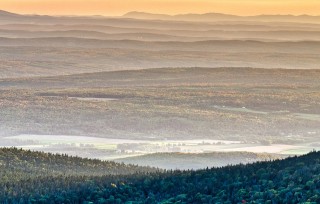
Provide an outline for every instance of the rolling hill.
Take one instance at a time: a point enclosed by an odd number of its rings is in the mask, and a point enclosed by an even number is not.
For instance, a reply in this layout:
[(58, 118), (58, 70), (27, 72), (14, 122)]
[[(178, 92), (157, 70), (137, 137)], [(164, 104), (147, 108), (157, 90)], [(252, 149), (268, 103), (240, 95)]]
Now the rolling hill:
[(221, 167), (231, 165), (252, 163), (260, 161), (268, 161), (278, 159), (282, 159), (287, 157), (286, 155), (268, 154), (262, 154), (246, 152), (215, 152), (213, 153), (192, 154), (190, 153), (158, 153), (120, 159), (114, 160), (117, 162), (123, 162), (126, 164), (133, 164), (141, 166), (146, 166), (155, 167), (163, 169), (177, 169), (182, 170), (195, 169), (200, 169), (216, 167)]
[(133, 174), (139, 172), (150, 172), (159, 171), (155, 168), (141, 167), (134, 165), (126, 165), (109, 161), (103, 161), (92, 159), (86, 159), (78, 157), (70, 157), (64, 154), (55, 154), (38, 152), (34, 152), (29, 150), (25, 151), (20, 149), (12, 148), (0, 148), (0, 159), (1, 179), (4, 183), (8, 181), (5, 175), (15, 175), (15, 178), (23, 180), (36, 177), (55, 176), (86, 176), (118, 175)]

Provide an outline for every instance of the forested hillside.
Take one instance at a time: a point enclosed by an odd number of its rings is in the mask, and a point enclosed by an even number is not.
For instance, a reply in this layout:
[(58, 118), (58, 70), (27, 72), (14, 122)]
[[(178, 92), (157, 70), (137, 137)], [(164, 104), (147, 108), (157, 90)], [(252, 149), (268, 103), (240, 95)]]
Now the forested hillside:
[(116, 175), (133, 174), (139, 172), (148, 172), (159, 171), (155, 168), (139, 167), (135, 165), (126, 165), (110, 161), (106, 162), (93, 159), (86, 159), (78, 157), (71, 157), (66, 155), (27, 151), (15, 148), (0, 148), (0, 179), (3, 184), (8, 182), (13, 183), (24, 180), (43, 178), (49, 176), (91, 176)]
[[(312, 152), (304, 156), (266, 162), (259, 162), (254, 164), (230, 166), (221, 168), (215, 168), (196, 171), (173, 171), (146, 173), (155, 170), (121, 165), (110, 162), (100, 162), (96, 160), (91, 160), (25, 151), (14, 149), (1, 149), (1, 159), (0, 202), (7, 203), (247, 203), (320, 203), (320, 152)], [(71, 174), (72, 170), (65, 174), (60, 173), (72, 168), (77, 169), (81, 166), (83, 170), (75, 171), (75, 175)], [(101, 174), (105, 168), (105, 176), (88, 176), (92, 171), (92, 174)], [(118, 173), (110, 170), (110, 167), (119, 169)], [(127, 174), (137, 170), (141, 171), (135, 174)], [(110, 175), (110, 173), (117, 174), (126, 173), (126, 175)]]
[[(85, 190), (89, 184), (83, 181), (89, 181), (89, 178), (93, 176), (102, 176), (109, 175), (111, 179), (113, 175), (123, 175), (147, 172), (156, 172), (161, 170), (155, 168), (139, 167), (135, 165), (126, 165), (109, 161), (102, 161), (94, 159), (88, 159), (77, 157), (73, 157), (63, 154), (55, 154), (39, 152), (34, 152), (29, 150), (25, 150), (14, 148), (0, 148), (0, 203), (30, 203), (31, 201), (37, 203), (48, 203), (47, 196), (51, 192), (61, 192), (56, 195), (61, 195), (66, 189), (67, 191), (69, 185), (81, 185)], [(53, 202), (61, 203), (60, 200), (69, 197), (60, 197), (58, 196), (53, 199)], [(84, 182), (84, 184), (77, 183), (76, 180)]]

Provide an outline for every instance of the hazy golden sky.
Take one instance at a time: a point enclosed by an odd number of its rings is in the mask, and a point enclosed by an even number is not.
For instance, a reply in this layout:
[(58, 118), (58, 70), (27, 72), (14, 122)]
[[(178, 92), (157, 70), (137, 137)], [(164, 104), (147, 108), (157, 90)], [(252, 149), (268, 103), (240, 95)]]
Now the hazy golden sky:
[(34, 14), (47, 14), (60, 15), (64, 14), (73, 15), (121, 15), (130, 11), (141, 11), (157, 13), (177, 14), (178, 13), (200, 13), (213, 12), (243, 15), (272, 14), (291, 14), (298, 15), (303, 14), (316, 15), (320, 15), (320, 0), (0, 0), (0, 10), (5, 10), (19, 13)]

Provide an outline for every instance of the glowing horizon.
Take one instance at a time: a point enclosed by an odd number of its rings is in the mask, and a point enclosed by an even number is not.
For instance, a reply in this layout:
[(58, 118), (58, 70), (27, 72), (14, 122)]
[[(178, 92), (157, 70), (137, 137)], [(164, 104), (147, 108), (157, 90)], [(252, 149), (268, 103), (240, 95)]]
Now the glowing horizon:
[(162, 0), (120, 0), (96, 0), (30, 0), (0, 0), (0, 10), (5, 10), (11, 12), (25, 14), (59, 15), (92, 15), (115, 16), (119, 16), (131, 11), (137, 11), (153, 13), (170, 14), (170, 15), (188, 13), (212, 13), (210, 12), (238, 15), (242, 16), (263, 15), (261, 14), (272, 15), (280, 14), (283, 15), (320, 15), (320, 0), (314, 0), (238, 0)]

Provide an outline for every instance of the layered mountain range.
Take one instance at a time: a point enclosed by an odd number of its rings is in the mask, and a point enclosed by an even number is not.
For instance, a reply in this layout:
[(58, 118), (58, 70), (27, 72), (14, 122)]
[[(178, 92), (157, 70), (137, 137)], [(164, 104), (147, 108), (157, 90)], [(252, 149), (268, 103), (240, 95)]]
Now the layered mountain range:
[(119, 17), (85, 16), (57, 16), (23, 15), (0, 11), (0, 78), (9, 78), (33, 76), (46, 76), (94, 72), (149, 68), (176, 67), (241, 67), (264, 68), (318, 69), (320, 64), (319, 57), (320, 24), (317, 16), (258, 16), (244, 17), (221, 14), (191, 14), (171, 16), (132, 12)]

